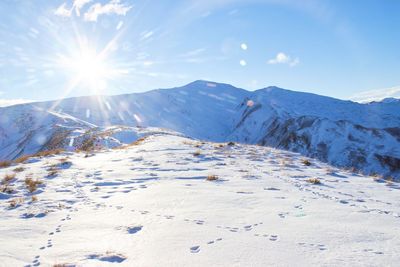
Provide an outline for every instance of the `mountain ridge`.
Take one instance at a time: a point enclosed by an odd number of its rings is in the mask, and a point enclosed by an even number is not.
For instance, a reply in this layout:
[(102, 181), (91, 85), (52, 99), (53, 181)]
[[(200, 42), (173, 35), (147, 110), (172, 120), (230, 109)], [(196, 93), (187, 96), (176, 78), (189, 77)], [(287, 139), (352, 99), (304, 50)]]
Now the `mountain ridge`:
[[(68, 129), (73, 128), (74, 136), (67, 135), (66, 139), (72, 139), (83, 132), (91, 132), (94, 128), (101, 131), (116, 125), (167, 128), (195, 138), (219, 142), (231, 141), (272, 146), (297, 152), (328, 162), (336, 166), (349, 168), (353, 167), (368, 173), (377, 173), (399, 177), (400, 167), (395, 165), (400, 161), (400, 143), (398, 134), (400, 122), (400, 105), (393, 103), (362, 104), (314, 94), (293, 91), (272, 86), (254, 91), (250, 91), (227, 84), (201, 80), (197, 80), (184, 86), (167, 89), (157, 89), (146, 92), (111, 96), (93, 96), (69, 98), (53, 101), (48, 101), (24, 104), (0, 109), (0, 136), (10, 136), (10, 131), (2, 118), (5, 113), (15, 111), (16, 119), (12, 116), (8, 119), (18, 121), (18, 117), (23, 115), (18, 113), (21, 107), (36, 107), (60, 117), (55, 121), (49, 119), (51, 125), (45, 124), (47, 114), (38, 115), (36, 124), (50, 128), (66, 124)], [(12, 128), (18, 128), (24, 139), (30, 132), (11, 123)], [(4, 145), (0, 141), (0, 157), (5, 158)], [(49, 133), (44, 139), (49, 140), (54, 133)], [(10, 154), (21, 154), (20, 148), (19, 153), (15, 152)], [(116, 144), (122, 140), (115, 140)]]

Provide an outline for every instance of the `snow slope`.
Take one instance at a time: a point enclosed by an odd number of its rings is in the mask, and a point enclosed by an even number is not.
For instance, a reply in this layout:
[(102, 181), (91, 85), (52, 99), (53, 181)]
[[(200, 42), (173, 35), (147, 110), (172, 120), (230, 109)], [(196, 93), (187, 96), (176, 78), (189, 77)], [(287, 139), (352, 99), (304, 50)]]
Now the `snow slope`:
[[(400, 245), (400, 197), (398, 185), (333, 168), (316, 160), (311, 160), (311, 166), (305, 166), (300, 154), (254, 145), (229, 145), (197, 141), (160, 130), (136, 145), (118, 149), (110, 149), (91, 154), (69, 152), (48, 158), (33, 158), (27, 163), (0, 169), (0, 177), (13, 172), (16, 167), (24, 167), (9, 184), (14, 190), (13, 194), (0, 193), (0, 266), (51, 266), (55, 264), (70, 264), (67, 266), (396, 266), (400, 260), (398, 249)], [(35, 192), (29, 194), (23, 181), (28, 176), (43, 182)], [(313, 176), (319, 178), (322, 184), (312, 184), (306, 181)], [(217, 181), (206, 181), (208, 175), (217, 175)], [(49, 176), (50, 169), (58, 169), (57, 173)], [(15, 200), (15, 207), (10, 207), (11, 200)], [(32, 195), (38, 199), (31, 202)]]
[[(28, 142), (25, 137), (31, 134), (30, 128), (22, 129), (15, 139), (7, 139), (11, 135), (7, 121), (19, 121), (24, 115), (14, 115), (9, 113), (18, 113), (21, 108), (36, 108), (63, 117), (68, 115), (80, 133), (96, 128), (99, 136), (110, 127), (121, 125), (131, 127), (140, 126), (163, 127), (196, 138), (213, 141), (227, 141), (231, 140), (245, 143), (266, 145), (293, 151), (328, 162), (333, 165), (348, 168), (355, 168), (366, 173), (373, 173), (400, 178), (400, 103), (395, 101), (361, 104), (317, 95), (286, 90), (275, 87), (270, 87), (251, 92), (228, 85), (206, 81), (196, 81), (185, 86), (169, 89), (161, 89), (142, 93), (114, 96), (98, 96), (71, 98), (54, 101), (30, 104), (5, 108), (0, 108), (0, 141), (0, 156), (4, 159), (13, 159), (25, 152), (23, 147), (30, 146), (42, 149), (34, 143), (37, 138)], [(70, 127), (58, 122), (44, 120), (43, 126), (53, 128), (54, 124)], [(40, 130), (41, 140), (50, 140), (53, 135)], [(65, 139), (71, 139), (70, 133), (65, 133)], [(76, 126), (77, 121), (88, 126)], [(67, 144), (59, 144), (64, 148), (68, 148)], [(103, 145), (108, 143), (100, 140)]]

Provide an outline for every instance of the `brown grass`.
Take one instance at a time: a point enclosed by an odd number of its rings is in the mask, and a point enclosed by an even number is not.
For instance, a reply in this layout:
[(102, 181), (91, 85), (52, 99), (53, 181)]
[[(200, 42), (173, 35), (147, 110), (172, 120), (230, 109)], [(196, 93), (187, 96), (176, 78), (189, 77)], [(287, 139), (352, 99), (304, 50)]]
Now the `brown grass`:
[(60, 154), (65, 151), (62, 149), (51, 149), (53, 150), (49, 150), (41, 151), (39, 152), (34, 154), (33, 156), (36, 157), (46, 157), (52, 155), (56, 155)]
[(31, 198), (31, 202), (36, 202), (38, 200), (37, 196), (32, 196)]
[(23, 167), (18, 167), (13, 170), (15, 172), (21, 172), (25, 170), (25, 168)]
[(206, 179), (208, 181), (215, 181), (219, 179), (217, 175), (208, 175)]
[(15, 198), (17, 199), (13, 199), (8, 202), (10, 207), (11, 208), (15, 208), (24, 202), (24, 199), (22, 198)]
[(28, 159), (32, 157), (32, 155), (25, 155), (23, 156), (22, 156), (14, 160), (15, 163), (20, 164), (18, 163), (23, 163), (28, 160)]
[(25, 179), (25, 183), (26, 187), (30, 193), (32, 193), (37, 190), (38, 186), (39, 185), (43, 183), (43, 182), (38, 180), (38, 179), (35, 180), (30, 177), (28, 177)]
[(0, 168), (5, 168), (10, 166), (11, 165), (11, 161), (0, 161)]
[(128, 148), (132, 146), (136, 146), (141, 144), (142, 142), (146, 140), (147, 137), (142, 137), (133, 142), (129, 144), (115, 147), (112, 149), (116, 149), (116, 150), (120, 149), (124, 149)]
[(312, 165), (311, 164), (311, 163), (308, 159), (304, 159), (301, 161), (303, 165), (308, 166)]
[(7, 194), (11, 194), (15, 191), (14, 190), (9, 184), (5, 184), (1, 186), (0, 187), (0, 192), (7, 193)]
[(200, 156), (201, 155), (201, 151), (198, 150), (194, 152), (193, 155), (194, 156)]
[(62, 149), (53, 149), (51, 150), (46, 150), (38, 152), (32, 155), (24, 155), (14, 160), (13, 162), (18, 164), (26, 162), (29, 158), (34, 157), (46, 157), (52, 155), (57, 155), (65, 151)]
[(6, 174), (3, 179), (2, 182), (2, 184), (9, 184), (11, 180), (13, 180), (15, 178), (16, 174), (14, 173), (12, 174)]
[(51, 168), (48, 169), (48, 176), (56, 176), (58, 174), (59, 170), (59, 169), (51, 167)]
[(139, 145), (146, 140), (146, 137), (142, 137), (138, 139), (130, 144), (130, 146), (134, 146)]
[(317, 184), (321, 184), (323, 183), (319, 180), (321, 179), (315, 178), (311, 178), (307, 179), (307, 181), (308, 182), (312, 184), (319, 185)]

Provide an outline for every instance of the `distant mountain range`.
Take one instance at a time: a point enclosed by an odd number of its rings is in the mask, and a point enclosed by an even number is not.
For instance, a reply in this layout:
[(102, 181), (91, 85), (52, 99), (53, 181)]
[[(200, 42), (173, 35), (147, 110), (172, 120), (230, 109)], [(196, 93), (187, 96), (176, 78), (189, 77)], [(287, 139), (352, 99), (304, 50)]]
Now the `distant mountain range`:
[(206, 81), (196, 81), (182, 87), (153, 90), (147, 92), (113, 96), (95, 96), (70, 98), (54, 101), (32, 103), (0, 108), (0, 159), (11, 160), (24, 155), (55, 148), (78, 149), (90, 146), (109, 147), (118, 146), (136, 139), (147, 132), (157, 130), (146, 127), (166, 128), (194, 138), (219, 142), (232, 141), (269, 146), (292, 151), (322, 160), (336, 166), (360, 170), (368, 174), (375, 173), (400, 179), (400, 101), (394, 99), (363, 104), (307, 93), (297, 92), (274, 87), (269, 87), (254, 91), (247, 91), (230, 85)]

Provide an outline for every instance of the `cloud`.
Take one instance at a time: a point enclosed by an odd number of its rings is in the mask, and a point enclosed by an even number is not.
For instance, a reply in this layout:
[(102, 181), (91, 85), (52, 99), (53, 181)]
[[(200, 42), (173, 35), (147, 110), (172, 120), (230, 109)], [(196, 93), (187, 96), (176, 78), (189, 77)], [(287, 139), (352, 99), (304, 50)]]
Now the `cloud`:
[(32, 100), (24, 99), (0, 99), (0, 107), (4, 107), (9, 106), (20, 104), (26, 103), (33, 102)]
[[(112, 0), (106, 4), (102, 5), (101, 3), (97, 2), (93, 4), (88, 8), (84, 14), (84, 20), (89, 21), (96, 22), (99, 16), (112, 14), (121, 15), (125, 16), (128, 11), (132, 8), (132, 6), (128, 6), (122, 3), (121, 4), (121, 0)], [(93, 0), (73, 0), (72, 7), (68, 9), (68, 6), (66, 2), (60, 5), (54, 12), (55, 15), (67, 18), (72, 16), (74, 10), (76, 15), (80, 18), (82, 9), (88, 4), (93, 2)]]
[(197, 48), (199, 49), (192, 50), (187, 52), (180, 55), (180, 57), (191, 57), (198, 56), (203, 53), (206, 49), (204, 48)]
[(54, 14), (58, 16), (65, 17), (70, 17), (72, 14), (72, 9), (67, 9), (67, 5), (68, 4), (64, 3), (62, 4), (55, 10)]
[(102, 15), (116, 14), (125, 16), (128, 11), (132, 8), (132, 6), (128, 6), (120, 3), (120, 0), (111, 0), (110, 2), (104, 5), (100, 3), (93, 4), (84, 15), (84, 19), (87, 21), (97, 21), (97, 18)]
[(73, 7), (74, 10), (75, 8), (76, 15), (79, 16), (80, 16), (80, 10), (87, 4), (93, 1), (91, 0), (74, 0)]
[(299, 64), (300, 62), (299, 58), (292, 59), (290, 56), (285, 54), (286, 53), (280, 52), (275, 57), (275, 58), (268, 60), (268, 64), (287, 64), (292, 67), (293, 67)]
[(357, 101), (355, 102), (365, 103), (375, 101), (380, 101), (386, 98), (400, 98), (400, 86), (397, 86), (389, 88), (372, 90), (361, 92), (357, 94), (350, 97), (350, 100)]

